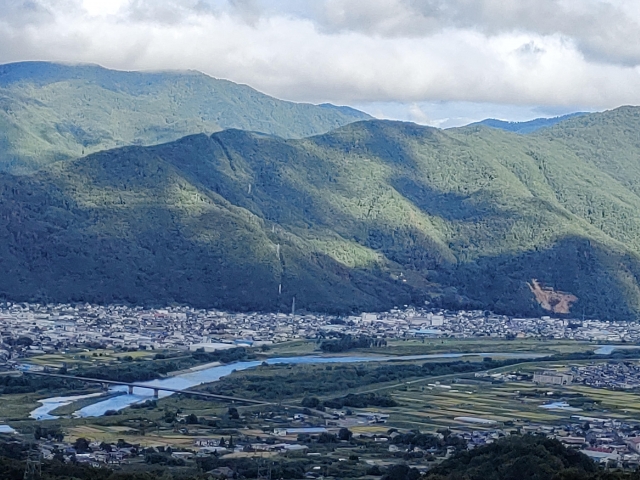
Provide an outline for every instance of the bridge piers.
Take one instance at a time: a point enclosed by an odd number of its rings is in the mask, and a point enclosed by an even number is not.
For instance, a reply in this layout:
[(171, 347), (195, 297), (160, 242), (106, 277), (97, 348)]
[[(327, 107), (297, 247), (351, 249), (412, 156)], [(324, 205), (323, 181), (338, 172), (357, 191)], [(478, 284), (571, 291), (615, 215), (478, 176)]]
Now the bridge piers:
[(104, 389), (116, 384), (118, 387), (127, 386), (128, 394), (132, 395), (134, 392), (134, 388), (149, 389), (153, 390), (153, 398), (159, 398), (159, 391), (162, 390), (167, 392), (184, 394), (206, 398), (236, 402), (240, 402), (249, 404), (270, 405), (272, 403), (251, 399), (241, 398), (198, 391), (193, 391), (189, 389), (180, 389), (156, 387), (121, 381), (109, 380), (75, 376), (63, 374), (58, 374), (25, 370), (20, 373), (23, 375), (34, 375), (68, 379), (101, 385)]

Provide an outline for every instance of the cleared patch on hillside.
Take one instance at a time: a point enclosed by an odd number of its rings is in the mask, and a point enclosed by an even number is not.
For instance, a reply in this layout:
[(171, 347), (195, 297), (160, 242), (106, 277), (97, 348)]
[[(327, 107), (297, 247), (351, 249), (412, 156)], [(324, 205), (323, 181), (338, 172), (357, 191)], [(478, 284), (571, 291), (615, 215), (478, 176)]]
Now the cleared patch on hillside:
[(550, 287), (543, 287), (536, 279), (532, 279), (531, 283), (528, 284), (537, 301), (543, 309), (555, 313), (559, 313), (566, 314), (570, 312), (571, 307), (578, 299), (574, 294), (557, 291)]

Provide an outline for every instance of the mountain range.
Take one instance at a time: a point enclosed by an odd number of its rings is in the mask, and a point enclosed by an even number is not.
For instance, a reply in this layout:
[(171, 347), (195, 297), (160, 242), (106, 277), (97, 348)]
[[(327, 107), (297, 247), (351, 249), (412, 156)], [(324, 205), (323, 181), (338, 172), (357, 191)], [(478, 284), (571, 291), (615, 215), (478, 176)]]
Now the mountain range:
[(45, 62), (23, 62), (0, 65), (0, 169), (16, 173), (29, 173), (53, 161), (73, 158), (114, 147), (130, 145), (149, 145), (174, 140), (193, 133), (211, 133), (229, 128), (235, 128), (277, 135), (286, 138), (297, 138), (323, 133), (356, 120), (371, 119), (369, 115), (354, 109), (327, 104), (315, 105), (282, 101), (261, 93), (247, 86), (214, 78), (198, 72), (128, 72), (109, 70), (96, 65), (68, 65)]
[(584, 112), (576, 112), (560, 116), (548, 118), (537, 118), (532, 120), (519, 122), (507, 121), (491, 118), (470, 124), (470, 126), (475, 126), (480, 125), (523, 134), (535, 132), (535, 131), (552, 126), (565, 120), (587, 114)]
[[(0, 187), (0, 297), (23, 301), (155, 304), (180, 303), (237, 310), (289, 311), (294, 300), (302, 311), (349, 312), (380, 310), (407, 304), (428, 304), (451, 308), (485, 309), (512, 315), (562, 315), (634, 320), (640, 318), (640, 107), (622, 107), (612, 111), (574, 116), (527, 134), (479, 125), (443, 130), (401, 122), (366, 120), (351, 122), (318, 135), (303, 136), (307, 130), (330, 128), (329, 123), (292, 122), (286, 139), (273, 134), (286, 121), (274, 113), (272, 126), (260, 132), (237, 128), (190, 135), (158, 145), (131, 145), (55, 162), (34, 153), (33, 161), (3, 165)], [(313, 112), (360, 114), (334, 107), (303, 106)], [(78, 88), (81, 92), (92, 82), (83, 77)], [(13, 136), (8, 149), (22, 148)]]

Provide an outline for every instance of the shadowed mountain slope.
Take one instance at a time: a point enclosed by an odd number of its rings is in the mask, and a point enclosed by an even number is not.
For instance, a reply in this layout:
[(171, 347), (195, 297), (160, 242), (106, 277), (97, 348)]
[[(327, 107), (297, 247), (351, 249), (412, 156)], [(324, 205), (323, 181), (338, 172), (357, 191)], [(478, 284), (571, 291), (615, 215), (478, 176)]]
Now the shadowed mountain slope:
[(0, 279), (0, 294), (11, 299), (154, 302), (178, 302), (238, 309), (288, 310), (294, 296), (300, 309), (341, 312), (377, 309), (426, 300), (452, 308), (482, 308), (515, 315), (540, 315), (549, 309), (558, 314), (634, 320), (640, 315), (640, 200), (635, 173), (640, 152), (634, 132), (640, 131), (639, 109), (627, 108), (576, 118), (528, 136), (477, 126), (445, 131), (401, 122), (375, 121), (356, 122), (315, 137), (290, 140), (232, 129), (210, 135), (192, 135), (164, 145), (122, 148), (55, 164), (31, 176), (16, 177), (6, 174), (0, 180), (0, 268), (9, 273)]
[(372, 118), (362, 112), (349, 108), (324, 104), (320, 106), (282, 101), (261, 93), (247, 86), (212, 78), (199, 72), (127, 72), (110, 70), (94, 65), (66, 65), (42, 62), (25, 62), (0, 65), (0, 170), (18, 173), (30, 172), (55, 160), (74, 158), (97, 151), (127, 145), (148, 145), (174, 140), (186, 135), (203, 132), (210, 133), (229, 128), (235, 128), (272, 134), (287, 138), (298, 138), (325, 132), (354, 121)]

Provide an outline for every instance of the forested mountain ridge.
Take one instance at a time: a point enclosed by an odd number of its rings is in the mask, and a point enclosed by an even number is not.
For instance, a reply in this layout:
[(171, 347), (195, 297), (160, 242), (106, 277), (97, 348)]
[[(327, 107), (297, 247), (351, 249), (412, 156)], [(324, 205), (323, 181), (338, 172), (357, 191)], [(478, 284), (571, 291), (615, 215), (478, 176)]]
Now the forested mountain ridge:
[(538, 130), (552, 126), (574, 117), (585, 115), (585, 112), (576, 112), (560, 116), (548, 118), (543, 117), (527, 121), (506, 121), (490, 118), (469, 124), (469, 126), (476, 126), (480, 125), (489, 127), (523, 134), (532, 133)]
[(637, 191), (640, 180), (640, 108), (628, 107), (576, 118), (526, 136), (481, 126), (442, 130), (401, 122), (359, 121), (318, 136), (290, 140), (237, 130), (189, 136), (174, 142), (148, 147), (129, 147), (97, 153), (78, 160), (59, 162), (31, 176), (0, 176), (0, 266), (7, 274), (0, 277), (0, 296), (26, 300), (155, 303), (177, 302), (236, 309), (287, 310), (294, 296), (299, 309), (341, 312), (384, 309), (397, 305), (427, 300), (452, 308), (482, 308), (515, 315), (541, 315), (548, 309), (571, 315), (633, 320), (640, 318), (640, 197)]
[(287, 138), (298, 138), (325, 132), (350, 122), (371, 118), (365, 113), (346, 107), (337, 107), (329, 104), (315, 105), (282, 101), (261, 93), (247, 86), (213, 78), (198, 72), (129, 72), (110, 70), (94, 65), (70, 65), (42, 62), (24, 62), (0, 65), (0, 170), (18, 173), (30, 172), (55, 160), (75, 158), (97, 151), (127, 145), (148, 145), (175, 140), (189, 134), (216, 132), (230, 127), (276, 135)]

